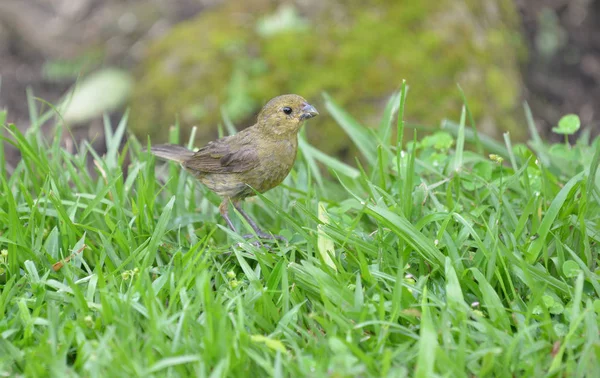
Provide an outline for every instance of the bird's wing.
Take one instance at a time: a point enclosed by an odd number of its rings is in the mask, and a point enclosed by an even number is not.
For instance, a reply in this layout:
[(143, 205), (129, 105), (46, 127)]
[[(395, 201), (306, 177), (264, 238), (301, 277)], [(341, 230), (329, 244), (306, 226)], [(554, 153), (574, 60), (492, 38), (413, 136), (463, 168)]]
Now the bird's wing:
[(257, 166), (259, 162), (259, 158), (255, 148), (247, 144), (236, 145), (235, 143), (229, 143), (228, 138), (224, 138), (210, 143), (206, 146), (195, 153), (193, 157), (188, 160), (184, 163), (185, 167), (193, 171), (197, 171), (207, 173), (239, 173), (248, 171)]

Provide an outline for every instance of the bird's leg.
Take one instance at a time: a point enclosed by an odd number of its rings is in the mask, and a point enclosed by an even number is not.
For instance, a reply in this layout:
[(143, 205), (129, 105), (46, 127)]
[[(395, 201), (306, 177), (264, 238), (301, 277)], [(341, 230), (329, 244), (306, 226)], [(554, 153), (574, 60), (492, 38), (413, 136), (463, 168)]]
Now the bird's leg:
[[(276, 239), (282, 241), (287, 241), (283, 236), (277, 235), (272, 235), (265, 232), (261, 230), (254, 220), (242, 209), (240, 201), (232, 201), (233, 205), (237, 211), (241, 214), (252, 228), (256, 234), (259, 238), (268, 239)], [(248, 235), (244, 235), (244, 238), (250, 238), (254, 236), (250, 234)]]
[(229, 203), (229, 198), (225, 197), (219, 206), (219, 210), (221, 215), (225, 220), (228, 226), (236, 233), (237, 233), (237, 231), (230, 218), (229, 217), (228, 207)]
[(265, 234), (251, 217), (242, 209), (240, 201), (232, 201), (235, 208), (245, 219), (256, 233), (257, 235), (262, 237), (263, 234)]

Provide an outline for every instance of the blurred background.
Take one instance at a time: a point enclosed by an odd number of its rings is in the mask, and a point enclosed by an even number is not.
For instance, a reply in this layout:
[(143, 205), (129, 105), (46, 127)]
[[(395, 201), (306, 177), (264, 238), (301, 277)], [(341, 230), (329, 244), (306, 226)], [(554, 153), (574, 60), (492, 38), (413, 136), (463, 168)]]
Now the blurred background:
[[(90, 140), (101, 153), (104, 148), (102, 114), (108, 111), (115, 124), (128, 108), (130, 132), (142, 141), (165, 142), (170, 126), (179, 121), (184, 139), (193, 125), (198, 127), (197, 144), (203, 143), (216, 136), (217, 125), (227, 116), (238, 127), (252, 124), (257, 111), (268, 99), (283, 93), (299, 93), (320, 109), (325, 91), (362, 123), (376, 128), (387, 99), (406, 78), (409, 88), (405, 119), (420, 130), (435, 129), (444, 118), (458, 120), (462, 102), (461, 85), (480, 131), (497, 138), (509, 130), (514, 141), (526, 138), (523, 103), (528, 101), (541, 134), (548, 138), (562, 114), (577, 113), (584, 127), (596, 135), (600, 132), (600, 0), (347, 0), (298, 0), (294, 1), (232, 0), (0, 0), (0, 108), (8, 109), (8, 120), (23, 131), (31, 125), (30, 113), (50, 110), (48, 104), (56, 104), (71, 132), (64, 145), (73, 147), (83, 139)], [(349, 140), (323, 111), (306, 132), (310, 142), (327, 152), (352, 160)], [(8, 165), (18, 162), (18, 152), (7, 148)], [(52, 133), (51, 122), (42, 131)]]

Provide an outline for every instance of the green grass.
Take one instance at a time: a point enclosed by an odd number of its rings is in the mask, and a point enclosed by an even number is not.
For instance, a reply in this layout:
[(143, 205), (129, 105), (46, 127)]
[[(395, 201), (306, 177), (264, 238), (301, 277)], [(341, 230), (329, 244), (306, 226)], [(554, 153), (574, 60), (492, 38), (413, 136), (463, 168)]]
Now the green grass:
[[(343, 377), (362, 376), (600, 376), (598, 251), (600, 243), (600, 142), (584, 134), (577, 144), (548, 146), (534, 133), (530, 147), (493, 141), (465, 126), (471, 115), (466, 106), (459, 124), (444, 120), (442, 131), (417, 140), (400, 116), (409, 105), (404, 87), (390, 98), (379, 125), (367, 129), (327, 96), (325, 116), (333, 116), (362, 154), (353, 168), (311, 147), (302, 136), (298, 164), (282, 186), (244, 205), (266, 229), (287, 236), (289, 243), (267, 242), (259, 248), (227, 230), (216, 209), (219, 199), (174, 165), (157, 165), (141, 144), (131, 139), (122, 153), (118, 149), (126, 129), (126, 117), (114, 129), (106, 119), (108, 154), (99, 157), (86, 142), (73, 155), (41, 138), (38, 128), (52, 116), (40, 113), (32, 100), (32, 128), (24, 135), (8, 124), (1, 137), (18, 147), (24, 157), (9, 177), (0, 148), (0, 376), (211, 376)], [(95, 171), (86, 170), (86, 158), (94, 159)], [(397, 148), (396, 136), (408, 142), (404, 150)], [(131, 159), (126, 175), (121, 168), (126, 155)], [(471, 142), (477, 154), (463, 147)], [(6, 113), (0, 113), (0, 125), (5, 123)], [(236, 216), (238, 227), (249, 229)], [(56, 141), (65, 130), (58, 126)]]

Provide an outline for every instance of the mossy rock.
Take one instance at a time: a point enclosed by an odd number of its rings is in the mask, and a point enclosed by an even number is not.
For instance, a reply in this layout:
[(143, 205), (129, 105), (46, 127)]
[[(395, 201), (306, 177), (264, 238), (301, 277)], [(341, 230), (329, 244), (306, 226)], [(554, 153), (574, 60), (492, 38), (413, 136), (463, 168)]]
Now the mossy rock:
[[(457, 83), (464, 89), (476, 121), (487, 133), (496, 134), (509, 129), (517, 139), (522, 132), (520, 127), (520, 94), (519, 55), (522, 51), (515, 9), (511, 0), (484, 3), (474, 0), (458, 4), (450, 0), (400, 1), (353, 1), (337, 4), (309, 1), (296, 8), (278, 7), (269, 1), (249, 0), (225, 5), (203, 13), (193, 20), (180, 24), (150, 48), (148, 55), (137, 72), (137, 82), (132, 102), (131, 127), (143, 140), (149, 134), (154, 143), (165, 140), (177, 116), (185, 138), (192, 126), (198, 126), (198, 144), (216, 136), (216, 125), (222, 122), (222, 108), (239, 127), (251, 124), (256, 113), (270, 98), (283, 93), (298, 93), (321, 109), (322, 93), (327, 92), (340, 104), (366, 125), (376, 125), (388, 96), (406, 79), (410, 87), (405, 117), (410, 122), (437, 126), (442, 118), (458, 119), (462, 102)], [(334, 154), (346, 151), (350, 143), (335, 122), (322, 111), (321, 116), (310, 122), (308, 137), (317, 147)]]

